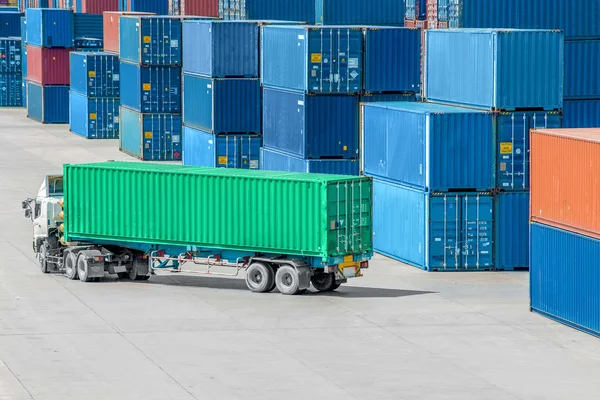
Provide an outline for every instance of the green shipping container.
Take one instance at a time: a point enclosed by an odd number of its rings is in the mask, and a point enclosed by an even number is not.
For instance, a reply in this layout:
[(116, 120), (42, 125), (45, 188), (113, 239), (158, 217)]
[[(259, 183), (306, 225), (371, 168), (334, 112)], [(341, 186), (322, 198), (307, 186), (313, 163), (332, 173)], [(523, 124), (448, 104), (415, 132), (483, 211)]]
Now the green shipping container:
[(292, 173), (269, 171), (206, 168), (126, 162), (64, 165), (65, 189), (65, 239), (69, 241), (93, 241), (182, 246), (250, 252), (328, 258), (372, 252), (372, 183), (369, 178), (335, 175)]

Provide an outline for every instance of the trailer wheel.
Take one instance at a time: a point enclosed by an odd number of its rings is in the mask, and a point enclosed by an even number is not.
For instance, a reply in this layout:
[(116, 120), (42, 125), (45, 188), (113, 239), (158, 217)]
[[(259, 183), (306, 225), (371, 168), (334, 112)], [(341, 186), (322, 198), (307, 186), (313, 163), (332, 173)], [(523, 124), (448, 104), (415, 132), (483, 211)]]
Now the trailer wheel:
[(80, 281), (85, 282), (90, 282), (94, 280), (94, 278), (90, 278), (88, 275), (89, 271), (89, 263), (83, 255), (80, 255), (77, 260), (77, 270), (79, 278)]
[(339, 286), (338, 284), (336, 288), (335, 278), (335, 274), (331, 273), (317, 272), (311, 278), (311, 282), (313, 286), (317, 291), (322, 292), (327, 292), (335, 290)]
[(278, 268), (275, 278), (276, 286), (281, 294), (288, 295), (292, 295), (301, 294), (304, 292), (300, 288), (300, 276), (297, 270), (291, 266), (287, 265), (283, 265)]
[(132, 268), (128, 271), (128, 275), (131, 280), (138, 280), (136, 281), (148, 280), (149, 276), (139, 274), (139, 261), (135, 260), (132, 264)]
[(275, 276), (273, 269), (270, 265), (258, 262), (255, 262), (250, 265), (246, 271), (246, 282), (247, 286), (252, 292), (261, 293), (268, 292), (274, 288)]
[(47, 259), (48, 255), (48, 246), (46, 242), (42, 242), (38, 249), (37, 257), (40, 268), (42, 272), (46, 274), (50, 272), (48, 267), (48, 263)]
[(74, 280), (78, 278), (77, 263), (77, 255), (72, 252), (68, 252), (66, 256), (65, 255), (64, 266), (64, 273), (67, 278), (71, 280)]

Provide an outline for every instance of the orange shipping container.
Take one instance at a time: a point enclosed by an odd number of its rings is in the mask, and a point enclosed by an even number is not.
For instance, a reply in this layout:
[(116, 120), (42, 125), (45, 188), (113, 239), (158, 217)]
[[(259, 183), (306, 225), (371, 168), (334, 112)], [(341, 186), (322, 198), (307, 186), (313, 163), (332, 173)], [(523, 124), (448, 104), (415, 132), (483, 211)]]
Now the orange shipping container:
[(107, 52), (117, 54), (119, 53), (119, 17), (123, 15), (156, 15), (151, 13), (133, 12), (104, 12), (103, 15), (104, 43), (104, 51)]
[(531, 217), (532, 221), (553, 226), (600, 239), (600, 129), (558, 129), (556, 130), (531, 130)]

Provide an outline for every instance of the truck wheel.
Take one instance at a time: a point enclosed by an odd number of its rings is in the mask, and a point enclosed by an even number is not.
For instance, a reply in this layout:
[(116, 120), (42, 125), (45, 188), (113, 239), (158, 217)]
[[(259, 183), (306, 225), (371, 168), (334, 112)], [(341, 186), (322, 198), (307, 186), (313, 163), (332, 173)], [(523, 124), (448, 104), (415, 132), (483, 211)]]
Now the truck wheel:
[(78, 278), (77, 263), (77, 255), (72, 252), (67, 252), (69, 253), (65, 256), (64, 265), (64, 273), (67, 278), (71, 280), (74, 280)]
[(88, 276), (89, 269), (89, 264), (87, 260), (81, 254), (77, 259), (77, 270), (80, 281), (85, 282), (90, 282), (94, 279), (89, 277)]
[(48, 245), (44, 242), (43, 241), (38, 250), (37, 256), (38, 262), (42, 272), (46, 274), (50, 272), (48, 267), (48, 263), (47, 259), (48, 255)]
[(273, 284), (275, 279), (275, 275), (271, 266), (263, 263), (255, 262), (250, 265), (246, 271), (246, 283), (248, 288), (253, 292), (260, 293), (264, 293), (269, 291), (273, 289)]
[(317, 291), (322, 292), (327, 292), (335, 290), (340, 286), (334, 287), (336, 285), (335, 280), (335, 274), (331, 273), (317, 272), (311, 278), (311, 282), (313, 286)]
[(275, 278), (277, 288), (281, 294), (290, 295), (301, 294), (300, 285), (300, 277), (296, 269), (288, 265), (283, 265), (278, 268)]
[(132, 265), (132, 267), (128, 272), (129, 278), (132, 280), (136, 280), (140, 281), (144, 280), (148, 280), (149, 276), (145, 275), (140, 275), (138, 265), (139, 265), (138, 261), (134, 261)]

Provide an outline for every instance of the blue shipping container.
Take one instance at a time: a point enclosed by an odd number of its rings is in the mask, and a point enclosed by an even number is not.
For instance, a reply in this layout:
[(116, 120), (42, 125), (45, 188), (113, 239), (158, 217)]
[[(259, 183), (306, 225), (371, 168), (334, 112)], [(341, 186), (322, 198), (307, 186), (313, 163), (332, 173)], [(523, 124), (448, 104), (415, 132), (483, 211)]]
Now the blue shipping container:
[(22, 84), (22, 75), (19, 73), (0, 73), (0, 107), (23, 107)]
[(103, 14), (92, 14), (74, 13), (73, 20), (74, 28), (74, 38), (77, 39), (88, 38), (103, 39), (104, 35), (103, 30)]
[(88, 139), (115, 139), (119, 137), (119, 99), (109, 98), (100, 98), (93, 99), (89, 98), (84, 95), (71, 91), (70, 96), (70, 131)]
[(21, 16), (21, 63), (22, 73), (23, 77), (27, 77), (27, 49), (26, 42), (27, 44), (26, 36), (27, 38), (26, 32), (27, 34), (26, 18)]
[(73, 13), (71, 10), (53, 9), (42, 9), (30, 8), (26, 10), (27, 26), (27, 40), (28, 44), (44, 47), (62, 47), (69, 48), (73, 46), (74, 40)]
[(479, 28), (508, 28), (531, 29), (550, 29), (565, 31), (565, 38), (581, 38), (600, 37), (600, 3), (596, 0), (505, 0), (499, 1), (485, 0), (439, 0), (446, 6), (438, 6), (438, 17), (440, 21), (448, 21), (450, 27)]
[(184, 123), (214, 134), (236, 133), (261, 134), (261, 94), (260, 81), (256, 79), (215, 79), (184, 74), (184, 96), (183, 119)]
[(384, 93), (380, 94), (374, 93), (376, 94), (366, 94), (360, 95), (360, 103), (385, 102), (400, 102), (404, 101), (409, 102), (413, 102), (417, 101), (417, 95), (414, 93)]
[(0, 11), (0, 37), (21, 37), (21, 21), (22, 13), (18, 12)]
[(359, 176), (359, 161), (356, 159), (332, 159), (334, 160), (322, 159), (312, 160), (291, 156), (287, 154), (268, 149), (262, 149), (262, 169), (266, 170), (292, 172), (309, 173), (315, 173), (334, 174)]
[(363, 158), (365, 174), (420, 189), (432, 191), (460, 190), (491, 190), (495, 187), (493, 117), (491, 113), (470, 109), (427, 103), (392, 102), (388, 103), (368, 103), (363, 106)]
[(46, 86), (31, 82), (27, 82), (27, 107), (28, 117), (43, 123), (59, 123), (64, 124), (69, 123), (69, 86), (58, 85)]
[(168, 1), (162, 0), (120, 0), (119, 5), (119, 11), (145, 12), (150, 13), (154, 13), (160, 15), (168, 15)]
[(176, 161), (181, 160), (182, 152), (181, 136), (182, 132), (182, 122), (181, 115), (173, 114), (143, 114), (125, 107), (121, 107), (119, 112), (120, 114), (120, 150), (132, 156), (142, 160), (155, 161)]
[(263, 93), (263, 143), (264, 147), (307, 159), (332, 158), (358, 158), (359, 118), (359, 96), (338, 95), (318, 96), (269, 88), (265, 87)]
[(10, 38), (0, 38), (0, 74), (11, 73), (15, 73), (22, 74), (22, 40), (18, 37), (12, 37)]
[(531, 310), (579, 330), (600, 337), (600, 270), (598, 263), (600, 256), (600, 240), (552, 227), (534, 223), (531, 227), (531, 266), (530, 278)]
[(589, 99), (600, 98), (600, 40), (583, 40), (579, 41), (565, 41), (565, 72), (564, 95), (565, 99)]
[(358, 93), (362, 91), (363, 64), (363, 32), (357, 28), (289, 26), (266, 26), (262, 28), (261, 43), (261, 78), (264, 86), (315, 93)]
[(314, 24), (315, 20), (315, 4), (314, 0), (288, 0), (284, 1), (276, 0), (247, 0), (243, 1), (235, 0), (218, 0), (218, 6), (219, 18), (226, 20), (269, 20), (296, 21)]
[(585, 128), (600, 127), (600, 100), (564, 100), (563, 123), (563, 128)]
[(421, 70), (421, 30), (410, 28), (387, 28), (371, 27), (365, 29), (365, 46), (364, 89), (367, 93), (385, 92), (420, 92)]
[(261, 136), (251, 135), (214, 135), (188, 126), (184, 126), (183, 131), (183, 165), (193, 166), (250, 169), (260, 169), (260, 152), (262, 140)]
[(90, 51), (102, 51), (103, 49), (104, 43), (103, 39), (93, 38), (76, 38), (74, 41), (74, 49), (90, 49)]
[(217, 78), (232, 77), (238, 77), (259, 78), (259, 29), (257, 24), (248, 22), (235, 21), (225, 21), (193, 20), (183, 22), (183, 39), (187, 45), (184, 47), (183, 62), (184, 73), (188, 73)]
[(563, 33), (555, 31), (482, 30), (435, 30), (427, 30), (426, 52), (425, 97), (429, 100), (499, 110), (538, 109), (557, 110), (562, 108), (563, 92), (564, 48)]
[(493, 197), (486, 193), (442, 193), (432, 194), (379, 180), (374, 180), (373, 193), (373, 234), (375, 251), (390, 257), (429, 271), (488, 270), (493, 269)]
[(125, 60), (144, 65), (181, 65), (182, 60), (181, 47), (181, 19), (177, 17), (155, 16), (123, 16), (119, 18), (119, 46), (121, 60)]
[(315, 15), (316, 23), (324, 25), (393, 25), (404, 26), (405, 10), (404, 1), (400, 0), (316, 0)]
[(530, 138), (529, 133), (531, 129), (555, 129), (562, 128), (562, 115), (556, 111), (546, 112), (519, 112), (501, 113), (494, 116), (497, 140), (496, 161), (496, 187), (503, 190), (528, 190), (530, 186), (530, 170), (529, 166), (530, 152)]
[(117, 55), (101, 52), (70, 52), (70, 78), (71, 90), (92, 98), (105, 97), (118, 98), (120, 93), (120, 67)]
[(495, 259), (494, 265), (495, 269), (508, 271), (519, 270), (525, 270), (529, 268), (529, 192), (505, 192), (494, 195), (494, 202), (495, 240), (494, 238), (495, 249), (494, 253)]
[(135, 64), (120, 62), (121, 101), (122, 105), (146, 113), (181, 113), (181, 68), (177, 67), (140, 66)]

